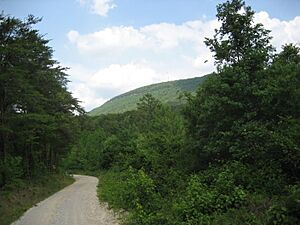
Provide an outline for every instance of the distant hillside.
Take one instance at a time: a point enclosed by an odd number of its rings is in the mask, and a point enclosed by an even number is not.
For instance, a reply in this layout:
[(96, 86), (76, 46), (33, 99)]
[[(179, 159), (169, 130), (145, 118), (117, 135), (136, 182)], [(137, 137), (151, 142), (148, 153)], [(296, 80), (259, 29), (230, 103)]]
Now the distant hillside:
[(184, 92), (192, 92), (192, 93), (196, 91), (198, 86), (204, 81), (207, 76), (201, 76), (203, 77), (198, 77), (187, 79), (165, 82), (142, 87), (128, 92), (115, 97), (103, 104), (103, 105), (92, 110), (88, 113), (90, 116), (94, 116), (102, 114), (116, 113), (120, 113), (136, 109), (136, 105), (140, 98), (144, 96), (145, 94), (149, 93), (159, 100), (164, 103), (170, 104), (174, 106), (182, 104), (181, 100), (178, 99), (179, 95)]

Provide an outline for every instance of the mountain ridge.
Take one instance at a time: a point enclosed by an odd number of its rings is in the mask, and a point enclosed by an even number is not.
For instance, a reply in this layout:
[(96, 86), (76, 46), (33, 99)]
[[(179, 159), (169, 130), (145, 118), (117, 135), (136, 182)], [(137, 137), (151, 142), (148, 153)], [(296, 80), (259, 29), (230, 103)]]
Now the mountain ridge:
[(206, 79), (208, 75), (197, 77), (164, 82), (153, 84), (137, 88), (114, 97), (106, 102), (102, 105), (91, 110), (87, 115), (94, 116), (104, 114), (108, 114), (121, 113), (132, 110), (136, 109), (136, 104), (142, 96), (148, 93), (152, 94), (154, 97), (159, 99), (162, 103), (169, 104), (174, 106), (183, 104), (182, 100), (179, 99), (180, 94), (187, 92), (194, 93), (197, 89), (200, 84)]

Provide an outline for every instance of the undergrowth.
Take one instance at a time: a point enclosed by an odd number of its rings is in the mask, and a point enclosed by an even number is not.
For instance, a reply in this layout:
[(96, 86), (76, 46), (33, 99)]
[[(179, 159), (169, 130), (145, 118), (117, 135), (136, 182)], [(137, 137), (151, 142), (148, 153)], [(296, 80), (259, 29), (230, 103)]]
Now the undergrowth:
[(7, 225), (18, 219), (25, 211), (44, 199), (66, 186), (71, 184), (74, 180), (72, 177), (61, 174), (49, 174), (49, 175), (39, 178), (35, 180), (29, 181), (20, 180), (0, 190), (0, 225)]

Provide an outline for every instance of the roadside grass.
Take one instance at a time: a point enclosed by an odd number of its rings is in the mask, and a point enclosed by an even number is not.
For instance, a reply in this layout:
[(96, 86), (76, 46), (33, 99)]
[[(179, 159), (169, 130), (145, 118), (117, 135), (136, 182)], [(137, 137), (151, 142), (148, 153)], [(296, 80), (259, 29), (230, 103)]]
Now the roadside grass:
[(52, 194), (73, 183), (75, 181), (72, 177), (61, 174), (49, 174), (48, 176), (32, 181), (19, 181), (12, 185), (4, 189), (0, 189), (0, 225), (8, 225), (19, 218), (25, 211), (41, 201), (52, 195)]

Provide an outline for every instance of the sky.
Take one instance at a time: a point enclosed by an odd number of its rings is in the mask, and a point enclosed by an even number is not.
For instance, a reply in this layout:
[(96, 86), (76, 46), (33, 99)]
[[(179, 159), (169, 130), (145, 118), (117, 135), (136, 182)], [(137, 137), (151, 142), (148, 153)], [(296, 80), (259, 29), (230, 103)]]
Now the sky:
[[(139, 87), (160, 82), (202, 76), (215, 70), (212, 54), (203, 42), (206, 37), (212, 37), (216, 28), (220, 25), (216, 18), (216, 5), (225, 1), (215, 0), (0, 0), (0, 10), (6, 14), (23, 19), (30, 14), (43, 19), (36, 27), (45, 38), (50, 40), (49, 45), (54, 49), (54, 57), (61, 65), (70, 68), (67, 72), (69, 81), (68, 87), (75, 97), (81, 101), (81, 105), (88, 111), (99, 106), (108, 100), (120, 94)], [(282, 45), (288, 43), (300, 43), (300, 0), (246, 0), (246, 4), (251, 6), (255, 13), (255, 21), (263, 24), (265, 28), (271, 30), (272, 43), (279, 52)]]

